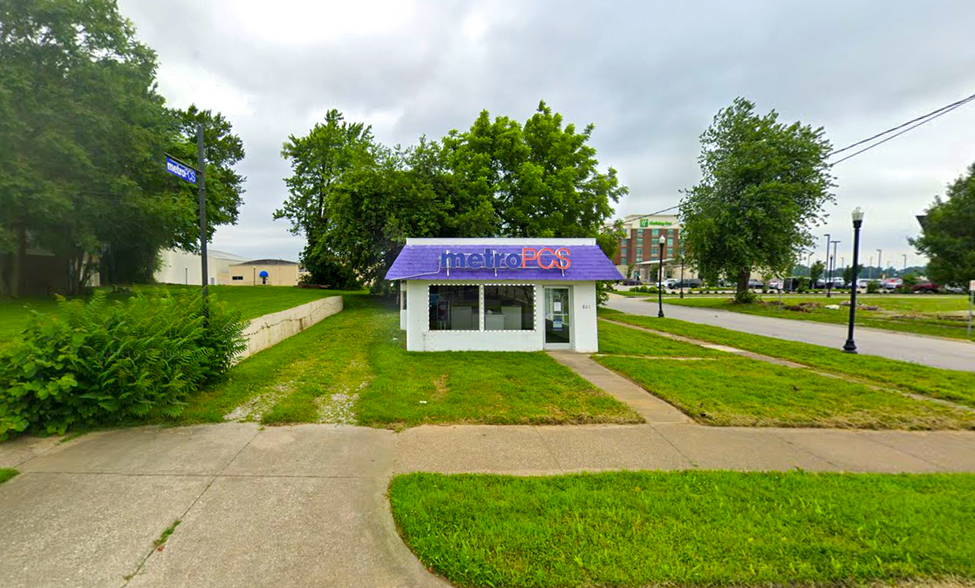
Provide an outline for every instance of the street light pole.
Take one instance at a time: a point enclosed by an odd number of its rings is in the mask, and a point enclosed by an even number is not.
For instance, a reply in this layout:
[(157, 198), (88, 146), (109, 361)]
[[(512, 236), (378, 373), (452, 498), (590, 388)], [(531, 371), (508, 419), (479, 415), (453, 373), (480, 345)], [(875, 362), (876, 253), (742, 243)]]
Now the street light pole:
[(907, 256), (906, 254), (902, 254), (903, 258), (903, 271), (906, 271), (907, 263)]
[[(825, 235), (827, 243), (826, 252), (824, 259), (825, 260), (824, 273), (824, 289), (828, 294), (829, 280), (830, 254), (830, 240), (831, 236), (829, 233)], [(815, 289), (815, 283), (811, 286)]]
[(882, 250), (878, 249), (877, 251), (878, 255), (878, 265), (880, 268), (881, 273), (881, 277), (883, 277), (882, 255)]
[(657, 286), (658, 290), (658, 318), (664, 318), (664, 314), (662, 308), (662, 292), (663, 288), (662, 283), (662, 277), (663, 273), (662, 269), (664, 257), (664, 247), (666, 243), (666, 236), (661, 235), (659, 239), (658, 272)]
[(827, 293), (827, 297), (831, 298), (832, 288), (832, 283), (835, 273), (837, 269), (836, 263), (837, 259), (837, 245), (841, 242), (838, 240), (831, 241), (833, 246), (833, 250), (832, 255), (830, 261), (831, 265), (830, 276), (830, 282), (828, 285)]
[(859, 245), (860, 232), (864, 215), (863, 211), (858, 207), (852, 213), (854, 232), (853, 257), (853, 285), (851, 288), (851, 295), (849, 321), (848, 332), (848, 337), (843, 347), (843, 351), (849, 353), (856, 354), (857, 352), (854, 336), (857, 290), (856, 286), (857, 278), (858, 251)]
[(683, 290), (684, 286), (683, 282), (684, 276), (684, 257), (682, 253), (681, 258), (681, 266), (680, 283), (679, 285), (680, 291), (679, 295), (680, 299), (684, 299), (684, 294)]

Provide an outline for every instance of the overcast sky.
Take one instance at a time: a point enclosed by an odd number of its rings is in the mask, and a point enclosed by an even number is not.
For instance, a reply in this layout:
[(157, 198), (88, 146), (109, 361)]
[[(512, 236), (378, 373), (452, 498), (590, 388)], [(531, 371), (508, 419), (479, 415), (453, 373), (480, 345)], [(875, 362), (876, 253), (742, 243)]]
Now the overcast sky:
[[(414, 143), (421, 134), (438, 139), (451, 129), (467, 129), (482, 108), (525, 121), (542, 98), (577, 126), (595, 123), (593, 142), (602, 166), (615, 166), (631, 192), (616, 207), (617, 215), (652, 212), (678, 204), (681, 190), (698, 182), (698, 138), (718, 110), (740, 95), (755, 101), (760, 112), (776, 109), (784, 120), (823, 126), (835, 147), (844, 146), (975, 92), (975, 3), (967, 0), (762, 2), (530, 1), (325, 2), (316, 0), (120, 0), (121, 11), (137, 25), (139, 38), (158, 51), (160, 90), (173, 106), (195, 104), (227, 115), (248, 152), (238, 170), (248, 178), (238, 226), (218, 228), (212, 247), (253, 258), (278, 257), (297, 260), (304, 239), (290, 235), (286, 221), (272, 221), (272, 213), (288, 195), (283, 180), (291, 171), (279, 152), (288, 134), (304, 134), (332, 108), (372, 125), (377, 139), (389, 145)], [(921, 262), (905, 240), (919, 230), (914, 217), (975, 159), (975, 103), (835, 167), (838, 186), (828, 225), (815, 231), (840, 237), (840, 255), (849, 260), (852, 237), (848, 213), (857, 205), (866, 211), (862, 250), (865, 263), (879, 250), (895, 264)]]

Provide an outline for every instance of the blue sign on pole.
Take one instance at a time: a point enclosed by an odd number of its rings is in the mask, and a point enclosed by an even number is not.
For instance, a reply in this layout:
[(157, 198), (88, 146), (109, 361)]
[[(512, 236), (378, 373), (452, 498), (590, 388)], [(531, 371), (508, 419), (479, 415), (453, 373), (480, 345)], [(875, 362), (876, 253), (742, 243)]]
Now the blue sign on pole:
[(168, 156), (166, 156), (166, 171), (178, 177), (195, 185), (197, 182), (197, 171), (179, 162)]

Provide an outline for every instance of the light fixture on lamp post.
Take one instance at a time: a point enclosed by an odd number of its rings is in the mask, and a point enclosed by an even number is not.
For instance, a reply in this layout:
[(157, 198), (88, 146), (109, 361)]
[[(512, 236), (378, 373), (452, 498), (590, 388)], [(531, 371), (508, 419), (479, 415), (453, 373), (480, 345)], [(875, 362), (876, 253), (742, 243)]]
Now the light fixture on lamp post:
[(666, 237), (662, 235), (659, 237), (658, 274), (657, 284), (658, 292), (658, 318), (664, 318), (664, 314), (662, 308), (662, 293), (663, 287), (662, 282), (664, 254), (664, 249), (666, 242)]
[(858, 253), (860, 232), (864, 215), (863, 211), (858, 206), (852, 213), (852, 217), (854, 232), (853, 257), (853, 274), (852, 272), (853, 286), (851, 289), (850, 312), (849, 316), (848, 337), (843, 347), (844, 352), (856, 354), (857, 350), (854, 339), (855, 317), (857, 302), (857, 290), (856, 286), (857, 278)]

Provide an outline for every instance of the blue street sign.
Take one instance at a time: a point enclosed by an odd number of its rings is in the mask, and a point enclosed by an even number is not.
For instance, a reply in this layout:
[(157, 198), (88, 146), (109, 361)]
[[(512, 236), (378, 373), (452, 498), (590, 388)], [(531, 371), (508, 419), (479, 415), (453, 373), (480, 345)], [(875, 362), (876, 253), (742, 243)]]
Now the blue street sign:
[(195, 185), (197, 182), (197, 172), (193, 169), (179, 162), (168, 156), (166, 156), (166, 171), (178, 177)]

